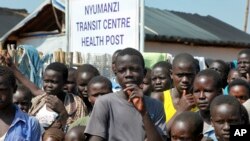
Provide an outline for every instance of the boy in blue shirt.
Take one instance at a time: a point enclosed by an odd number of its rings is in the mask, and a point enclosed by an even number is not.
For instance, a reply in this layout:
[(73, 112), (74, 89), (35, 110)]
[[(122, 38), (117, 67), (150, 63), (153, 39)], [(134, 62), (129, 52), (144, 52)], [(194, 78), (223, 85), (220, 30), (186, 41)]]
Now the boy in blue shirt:
[(17, 88), (15, 77), (12, 71), (6, 67), (2, 66), (0, 66), (0, 128), (1, 126), (0, 135), (0, 140), (8, 141), (27, 140), (32, 141), (36, 141), (40, 140), (41, 136), (41, 129), (38, 121), (34, 118), (29, 116), (12, 103), (12, 98)]

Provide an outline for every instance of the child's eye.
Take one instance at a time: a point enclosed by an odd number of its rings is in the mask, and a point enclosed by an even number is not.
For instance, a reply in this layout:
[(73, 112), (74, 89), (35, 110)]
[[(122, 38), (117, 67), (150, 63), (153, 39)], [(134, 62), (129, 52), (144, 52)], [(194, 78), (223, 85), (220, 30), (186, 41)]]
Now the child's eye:
[(182, 77), (184, 75), (180, 74), (177, 74), (178, 77)]
[(212, 90), (205, 90), (205, 92), (206, 92), (210, 93), (214, 91)]
[(152, 80), (156, 80), (156, 78), (154, 77), (152, 78), (150, 79)]
[(172, 135), (172, 139), (177, 140), (178, 138), (179, 137), (173, 136)]
[(240, 121), (238, 120), (232, 120), (228, 122), (231, 124), (229, 125), (236, 125), (240, 124)]
[(159, 78), (161, 79), (165, 79), (167, 78), (163, 76), (161, 77)]
[(214, 121), (218, 124), (223, 124), (225, 122), (223, 120)]
[(200, 91), (198, 90), (194, 90), (193, 93), (195, 94), (199, 94)]
[(121, 73), (125, 71), (125, 69), (121, 68), (117, 70), (120, 74)]

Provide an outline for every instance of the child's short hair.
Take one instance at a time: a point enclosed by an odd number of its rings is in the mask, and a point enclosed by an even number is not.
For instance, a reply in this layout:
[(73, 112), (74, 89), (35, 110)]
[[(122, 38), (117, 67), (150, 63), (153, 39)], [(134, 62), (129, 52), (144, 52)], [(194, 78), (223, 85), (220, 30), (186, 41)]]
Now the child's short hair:
[(144, 59), (141, 53), (137, 50), (133, 48), (126, 48), (122, 50), (118, 53), (117, 58), (120, 56), (131, 55), (138, 56), (142, 63), (143, 68), (145, 68), (145, 64)]
[(66, 66), (67, 65), (62, 64), (64, 63), (56, 62), (54, 62), (50, 64), (46, 67), (45, 71), (48, 70), (52, 70), (58, 72), (62, 74), (63, 80), (65, 82), (67, 82), (68, 74), (68, 70)]
[(66, 136), (66, 140), (71, 132), (76, 132), (76, 134), (78, 134), (82, 140), (83, 141), (85, 141), (86, 137), (85, 138), (84, 132), (86, 127), (84, 126), (76, 126), (72, 128), (67, 132)]
[(90, 64), (84, 64), (80, 66), (77, 68), (77, 74), (80, 73), (84, 72), (88, 72), (94, 74), (94, 76), (96, 76), (100, 75), (99, 70), (98, 72), (97, 68)]
[(69, 69), (68, 67), (68, 72), (72, 72), (72, 73), (76, 72), (77, 69), (76, 69), (72, 67), (70, 67)]
[(16, 87), (16, 79), (14, 74), (9, 68), (4, 66), (0, 66), (0, 76), (4, 77), (6, 82), (8, 82), (6, 83), (12, 87)]
[(250, 49), (245, 49), (241, 50), (238, 54), (239, 57), (241, 55), (244, 54), (250, 55)]
[[(225, 74), (227, 74), (229, 73), (230, 69), (229, 65), (224, 61), (222, 60), (213, 60), (210, 65), (214, 63), (217, 63), (223, 66), (225, 70)], [(228, 75), (226, 75), (226, 76), (227, 76)]]
[(32, 97), (32, 94), (30, 90), (26, 87), (20, 84), (19, 84), (17, 88), (17, 91), (21, 91), (26, 94), (25, 97), (25, 99), (26, 97), (28, 101), (31, 101)]
[(65, 134), (61, 129), (55, 128), (50, 128), (46, 130), (43, 135), (43, 140), (44, 140), (49, 137), (56, 139), (57, 141), (61, 141), (64, 140)]
[(121, 51), (121, 49), (119, 49), (115, 51), (112, 56), (112, 64), (115, 64), (116, 60), (116, 59), (118, 55)]
[(157, 67), (165, 68), (169, 70), (172, 69), (172, 65), (168, 62), (166, 61), (159, 61), (161, 62), (157, 62), (157, 63), (153, 65), (152, 69), (153, 69)]
[(195, 60), (193, 56), (187, 53), (181, 53), (177, 55), (176, 55), (173, 60), (172, 67), (177, 65), (177, 63), (181, 62), (185, 62), (188, 63), (186, 62), (192, 63), (192, 64), (194, 68), (195, 69), (196, 69), (196, 65)]
[(183, 112), (177, 116), (176, 117), (174, 120), (173, 124), (179, 122), (184, 122), (190, 124), (192, 124), (190, 125), (194, 128), (193, 133), (195, 135), (197, 135), (202, 134), (203, 130), (203, 123), (204, 123), (202, 119), (199, 115), (199, 114), (192, 112), (188, 111), (184, 111), (186, 112)]
[(250, 84), (244, 80), (240, 79), (236, 79), (234, 80), (229, 84), (228, 88), (229, 92), (231, 88), (235, 86), (242, 86), (246, 88), (247, 90), (248, 95), (250, 96)]
[(111, 81), (107, 78), (103, 76), (96, 76), (92, 78), (89, 82), (87, 87), (90, 87), (92, 84), (97, 83), (102, 83), (106, 85), (110, 91), (111, 93), (112, 91), (112, 85)]
[(215, 86), (219, 89), (222, 89), (222, 79), (218, 72), (217, 72), (214, 70), (208, 69), (207, 69), (200, 71), (196, 76), (196, 78), (203, 76), (212, 77), (212, 78), (214, 81), (215, 82), (214, 85)]
[(250, 124), (249, 117), (247, 110), (242, 104), (241, 107), (241, 115), (243, 122), (243, 124), (248, 125)]
[(238, 107), (239, 108), (239, 112), (241, 111), (240, 109), (241, 105), (240, 103), (235, 97), (227, 95), (220, 95), (216, 97), (212, 100), (210, 107), (210, 110), (212, 114), (212, 111), (220, 105), (226, 104), (231, 105), (234, 107)]

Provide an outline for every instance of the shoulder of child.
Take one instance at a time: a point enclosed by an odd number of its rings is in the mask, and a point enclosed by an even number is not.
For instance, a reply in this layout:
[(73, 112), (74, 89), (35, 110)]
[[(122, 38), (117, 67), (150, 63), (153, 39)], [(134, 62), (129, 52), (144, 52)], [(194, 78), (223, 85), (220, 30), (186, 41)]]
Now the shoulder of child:
[(46, 93), (44, 93), (44, 94), (33, 97), (31, 101), (32, 103), (36, 103), (42, 99), (46, 96)]

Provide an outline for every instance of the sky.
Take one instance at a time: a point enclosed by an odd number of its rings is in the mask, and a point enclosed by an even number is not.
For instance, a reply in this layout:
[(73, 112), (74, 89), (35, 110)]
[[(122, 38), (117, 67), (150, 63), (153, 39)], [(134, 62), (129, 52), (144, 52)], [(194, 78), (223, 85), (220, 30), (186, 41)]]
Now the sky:
[[(221, 20), (241, 30), (243, 30), (244, 22), (245, 15), (246, 3), (247, 0), (145, 0), (145, 5), (152, 7), (182, 12), (191, 13), (196, 13), (204, 16), (209, 15)], [(16, 8), (21, 9), (26, 9), (29, 13), (31, 12), (39, 6), (44, 0), (0, 0), (0, 7)], [(248, 24), (248, 28), (247, 33), (250, 33), (250, 24)], [(250, 20), (250, 15), (249, 18)]]

